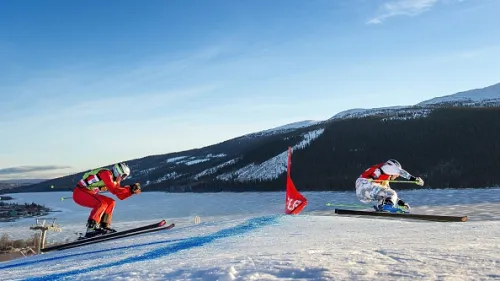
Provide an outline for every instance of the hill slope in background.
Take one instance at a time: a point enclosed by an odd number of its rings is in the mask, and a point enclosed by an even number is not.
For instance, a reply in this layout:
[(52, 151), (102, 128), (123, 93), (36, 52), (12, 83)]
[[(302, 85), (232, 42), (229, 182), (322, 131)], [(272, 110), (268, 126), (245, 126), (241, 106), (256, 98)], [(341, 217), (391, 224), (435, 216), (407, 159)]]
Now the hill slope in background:
[[(370, 165), (394, 158), (398, 159), (411, 174), (424, 177), (427, 188), (496, 186), (500, 184), (496, 172), (500, 167), (500, 146), (496, 143), (500, 136), (500, 84), (425, 101), (414, 106), (399, 106), (370, 109), (355, 109), (342, 112), (325, 121), (303, 121), (243, 136), (203, 148), (161, 155), (155, 155), (128, 161), (132, 169), (132, 176), (124, 183), (139, 182), (144, 186), (144, 190), (162, 190), (172, 192), (262, 191), (283, 190), (286, 166), (286, 153), (288, 146), (293, 147), (295, 164), (293, 170), (298, 185), (304, 190), (351, 190), (358, 175)], [(83, 173), (51, 180), (19, 189), (17, 191), (48, 191), (49, 186), (55, 185), (51, 191), (72, 189)]]

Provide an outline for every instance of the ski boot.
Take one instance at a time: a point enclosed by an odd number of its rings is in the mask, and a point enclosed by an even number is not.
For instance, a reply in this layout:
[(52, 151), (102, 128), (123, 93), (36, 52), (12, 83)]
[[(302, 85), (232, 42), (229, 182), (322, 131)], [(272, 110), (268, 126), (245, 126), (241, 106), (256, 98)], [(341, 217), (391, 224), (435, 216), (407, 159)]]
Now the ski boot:
[(410, 208), (408, 204), (401, 200), (398, 200), (398, 204), (395, 206), (391, 201), (386, 199), (382, 204), (377, 204), (379, 205), (374, 206), (375, 210), (379, 212), (401, 213), (409, 213)]
[(383, 205), (379, 205), (376, 207), (376, 211), (382, 212), (399, 213), (409, 213), (409, 211), (403, 206), (396, 206), (388, 204), (381, 204)]
[(100, 227), (101, 229), (102, 230), (107, 232), (105, 233), (112, 233), (117, 232), (116, 230), (108, 226), (110, 225), (107, 223), (101, 223)]
[(84, 239), (92, 238), (93, 237), (105, 234), (108, 232), (100, 227), (98, 223), (94, 220), (88, 220), (87, 226), (87, 230), (85, 234), (85, 235), (80, 237), (79, 240)]
[(101, 219), (100, 228), (107, 233), (112, 233), (117, 232), (116, 230), (110, 227), (109, 218), (110, 220), (110, 215), (106, 213), (102, 213), (104, 214), (101, 217)]

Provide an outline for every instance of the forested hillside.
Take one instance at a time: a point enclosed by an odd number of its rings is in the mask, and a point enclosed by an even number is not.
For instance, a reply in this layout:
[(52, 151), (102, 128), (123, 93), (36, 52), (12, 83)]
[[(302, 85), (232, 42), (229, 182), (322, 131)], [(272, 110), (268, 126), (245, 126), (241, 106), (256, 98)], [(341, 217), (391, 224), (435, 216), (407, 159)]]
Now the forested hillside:
[[(294, 147), (292, 176), (299, 190), (353, 190), (356, 178), (369, 166), (393, 158), (401, 162), (404, 168), (415, 176), (421, 176), (425, 182), (425, 188), (467, 188), (500, 186), (500, 143), (500, 106), (478, 107), (454, 106), (432, 109), (426, 116), (414, 117), (418, 107), (397, 115), (383, 112), (361, 118), (333, 119), (306, 127), (258, 137), (244, 136), (205, 148), (165, 155), (155, 155), (129, 161), (133, 170), (132, 176), (125, 184), (137, 181), (141, 183), (146, 191), (189, 192), (250, 191), (276, 191), (285, 189), (285, 153), (289, 145)], [(17, 191), (43, 191), (72, 190), (81, 173), (41, 183)], [(406, 184), (393, 184), (397, 189), (412, 188), (417, 186)]]

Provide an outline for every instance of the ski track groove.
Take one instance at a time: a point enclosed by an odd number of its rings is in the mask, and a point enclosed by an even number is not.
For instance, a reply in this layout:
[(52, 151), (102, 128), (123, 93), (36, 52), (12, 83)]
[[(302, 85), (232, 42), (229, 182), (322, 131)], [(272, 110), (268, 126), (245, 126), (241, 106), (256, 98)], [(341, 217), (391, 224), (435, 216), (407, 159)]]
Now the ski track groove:
[(34, 277), (23, 279), (23, 281), (34, 281), (57, 280), (69, 280), (72, 276), (91, 272), (102, 269), (107, 269), (111, 267), (116, 266), (155, 259), (173, 254), (183, 250), (187, 250), (203, 246), (209, 243), (211, 243), (220, 239), (242, 235), (256, 229), (278, 223), (278, 218), (283, 215), (274, 215), (270, 216), (264, 216), (250, 219), (243, 223), (236, 226), (224, 229), (208, 235), (187, 238), (174, 244), (170, 244), (164, 247), (153, 250), (140, 255), (109, 263), (82, 269), (71, 270), (66, 272), (59, 273), (38, 277)]
[(375, 250), (374, 252), (378, 253), (378, 254), (387, 259), (395, 262), (398, 263), (403, 262), (399, 259), (401, 258), (393, 257), (391, 254), (384, 250)]

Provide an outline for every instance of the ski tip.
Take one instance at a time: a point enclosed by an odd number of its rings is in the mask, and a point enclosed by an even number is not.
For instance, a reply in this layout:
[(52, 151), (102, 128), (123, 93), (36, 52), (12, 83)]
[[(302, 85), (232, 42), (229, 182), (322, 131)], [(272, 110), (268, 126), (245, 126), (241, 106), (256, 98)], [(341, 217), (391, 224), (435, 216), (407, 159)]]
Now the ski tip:
[(163, 226), (167, 223), (166, 220), (161, 220), (163, 221), (160, 221), (158, 225), (159, 227)]

